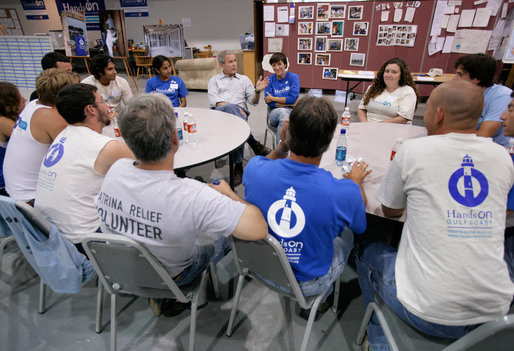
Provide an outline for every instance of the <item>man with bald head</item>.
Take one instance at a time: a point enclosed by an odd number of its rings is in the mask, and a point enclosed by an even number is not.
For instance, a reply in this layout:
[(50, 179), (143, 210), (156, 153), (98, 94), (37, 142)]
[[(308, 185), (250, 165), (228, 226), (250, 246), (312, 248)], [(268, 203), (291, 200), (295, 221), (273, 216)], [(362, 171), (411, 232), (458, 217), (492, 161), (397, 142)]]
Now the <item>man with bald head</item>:
[[(398, 250), (382, 242), (365, 242), (358, 247), (355, 254), (360, 284), (365, 304), (374, 301), (374, 293), (379, 294), (386, 304), (403, 320), (421, 332), (444, 338), (459, 338), (480, 324), (507, 314), (513, 297), (514, 287), (503, 259), (505, 218), (507, 195), (514, 182), (514, 167), (506, 150), (488, 138), (477, 136), (475, 126), (483, 108), (484, 100), (482, 90), (474, 84), (464, 81), (452, 81), (441, 85), (433, 91), (428, 101), (424, 120), (429, 136), (406, 141), (391, 164), (377, 195), (386, 217), (398, 217), (406, 208), (407, 214)], [(388, 350), (388, 344), (377, 320), (373, 318), (368, 327), (368, 340), (372, 349)]]

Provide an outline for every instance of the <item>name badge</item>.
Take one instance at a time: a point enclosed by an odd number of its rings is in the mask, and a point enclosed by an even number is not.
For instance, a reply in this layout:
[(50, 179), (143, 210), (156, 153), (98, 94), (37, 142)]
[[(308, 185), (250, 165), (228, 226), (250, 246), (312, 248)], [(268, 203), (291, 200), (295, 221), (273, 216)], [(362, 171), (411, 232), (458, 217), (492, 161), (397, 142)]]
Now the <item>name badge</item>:
[(112, 96), (114, 97), (118, 97), (121, 96), (121, 92), (118, 90), (113, 90), (112, 92)]

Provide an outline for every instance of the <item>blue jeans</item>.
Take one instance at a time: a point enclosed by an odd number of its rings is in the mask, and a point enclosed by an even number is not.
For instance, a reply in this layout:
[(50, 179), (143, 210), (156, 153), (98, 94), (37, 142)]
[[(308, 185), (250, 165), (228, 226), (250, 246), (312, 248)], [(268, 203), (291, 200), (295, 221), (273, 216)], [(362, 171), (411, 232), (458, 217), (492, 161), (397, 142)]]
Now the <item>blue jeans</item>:
[[(449, 326), (428, 322), (414, 315), (405, 309), (398, 299), (397, 295), (395, 279), (395, 263), (398, 250), (382, 242), (374, 242), (366, 241), (358, 246), (355, 253), (355, 258), (365, 309), (369, 302), (374, 302), (374, 294), (378, 293), (390, 309), (405, 322), (415, 328), (424, 333), (438, 337), (452, 339), (461, 337), (479, 325), (461, 326)], [(386, 351), (390, 350), (389, 345), (382, 329), (374, 313), (367, 328), (368, 336), (368, 340), (373, 351), (381, 350)]]
[(209, 264), (211, 260), (215, 263), (220, 261), (230, 249), (230, 241), (228, 237), (220, 236), (212, 244), (204, 245), (196, 244), (192, 258), (192, 263), (181, 272), (175, 279), (176, 285), (181, 286), (186, 285), (192, 282)]
[(506, 261), (510, 276), (512, 282), (513, 281), (514, 283), (514, 228), (507, 228), (506, 231), (505, 235), (504, 250), (504, 260)]
[(270, 125), (276, 127), (276, 140), (277, 144), (278, 144), (281, 138), (280, 137), (280, 129), (281, 129), (283, 125), (285, 120), (288, 119), (290, 114), (292, 110), (289, 108), (273, 108), (269, 113), (269, 121)]
[[(344, 270), (350, 253), (354, 246), (353, 243), (353, 232), (349, 231), (345, 231), (341, 236), (334, 238), (334, 253), (331, 265), (328, 272), (324, 276), (318, 277), (309, 281), (299, 281), (299, 286), (304, 296), (311, 296), (316, 295), (328, 288), (330, 288), (327, 297), (332, 291), (334, 282)], [(265, 279), (269, 284), (287, 292), (291, 292), (290, 290)]]
[[(237, 105), (233, 104), (227, 104), (214, 108), (216, 110), (232, 114), (241, 118), (246, 121), (250, 115), (249, 111)], [(242, 163), (244, 158), (244, 144), (234, 152), (234, 163)], [(256, 141), (251, 133), (248, 142), (250, 145)], [(245, 116), (241, 113), (241, 109), (247, 115)]]

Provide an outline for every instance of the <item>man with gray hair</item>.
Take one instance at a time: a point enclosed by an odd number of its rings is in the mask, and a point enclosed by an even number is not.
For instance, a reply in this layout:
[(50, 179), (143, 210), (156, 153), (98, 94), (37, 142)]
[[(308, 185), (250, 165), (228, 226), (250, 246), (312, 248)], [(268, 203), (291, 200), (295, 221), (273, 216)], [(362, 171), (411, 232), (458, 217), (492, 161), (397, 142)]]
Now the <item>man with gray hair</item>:
[[(135, 154), (137, 161), (123, 159), (116, 162), (107, 173), (99, 196), (96, 203), (101, 222), (102, 231), (117, 233), (131, 238), (148, 248), (167, 270), (179, 286), (190, 283), (209, 263), (213, 257), (219, 256), (228, 242), (227, 238), (230, 234), (245, 240), (256, 240), (264, 238), (267, 234), (267, 225), (259, 210), (238, 197), (223, 180), (217, 185), (207, 185), (192, 179), (177, 177), (174, 172), (174, 158), (179, 146), (175, 117), (170, 100), (164, 95), (156, 93), (134, 97), (119, 117), (120, 130), (128, 146)], [(167, 300), (149, 300), (154, 314), (169, 316), (180, 313), (184, 308), (179, 302)], [(217, 238), (213, 244), (201, 246), (197, 239), (200, 233), (215, 234)]]
[[(237, 73), (237, 61), (235, 53), (231, 51), (222, 51), (218, 56), (218, 61), (222, 69), (222, 72), (212, 77), (208, 84), (208, 96), (211, 108), (232, 114), (247, 120), (250, 114), (248, 110), (247, 103), (254, 105), (258, 104), (261, 91), (266, 88), (269, 82), (269, 78), (263, 79), (261, 75), (254, 88), (252, 83), (248, 77)], [(236, 187), (242, 183), (244, 145), (235, 152), (235, 173), (234, 178)], [(251, 133), (247, 142), (256, 155), (266, 156), (272, 150), (259, 143)]]

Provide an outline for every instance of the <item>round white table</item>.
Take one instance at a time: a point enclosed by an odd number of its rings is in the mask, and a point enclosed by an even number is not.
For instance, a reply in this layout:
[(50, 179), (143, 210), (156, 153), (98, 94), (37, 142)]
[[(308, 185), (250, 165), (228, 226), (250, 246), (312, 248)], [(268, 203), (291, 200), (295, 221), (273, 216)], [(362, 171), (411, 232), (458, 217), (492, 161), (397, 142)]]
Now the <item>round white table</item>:
[[(182, 120), (185, 112), (191, 113), (196, 121), (197, 129), (196, 137), (197, 142), (193, 144), (187, 143), (181, 144), (175, 156), (174, 165), (175, 170), (198, 166), (225, 156), (229, 154), (229, 172), (230, 186), (234, 189), (234, 167), (233, 152), (245, 143), (250, 134), (250, 128), (248, 123), (242, 119), (234, 115), (223, 112), (210, 109), (185, 107), (187, 108), (173, 108)], [(114, 137), (114, 132), (111, 126), (105, 127), (102, 134)]]
[[(373, 122), (361, 123), (357, 122), (351, 124), (347, 133), (348, 142), (347, 159), (350, 158), (356, 159), (360, 158), (369, 164), (369, 168), (373, 171), (364, 179), (363, 186), (367, 200), (366, 212), (377, 216), (384, 217), (380, 203), (376, 198), (377, 192), (391, 162), (390, 159), (392, 148), (398, 137), (404, 140), (425, 136), (427, 135), (426, 128), (417, 126), (389, 123), (371, 123)], [(339, 124), (336, 129), (334, 136), (328, 149), (323, 155), (319, 166), (329, 171), (340, 180), (343, 176), (342, 168), (336, 166), (335, 159), (337, 140), (340, 134), (341, 125)]]

